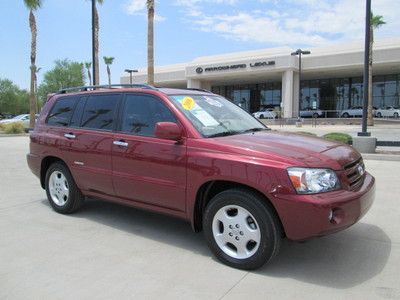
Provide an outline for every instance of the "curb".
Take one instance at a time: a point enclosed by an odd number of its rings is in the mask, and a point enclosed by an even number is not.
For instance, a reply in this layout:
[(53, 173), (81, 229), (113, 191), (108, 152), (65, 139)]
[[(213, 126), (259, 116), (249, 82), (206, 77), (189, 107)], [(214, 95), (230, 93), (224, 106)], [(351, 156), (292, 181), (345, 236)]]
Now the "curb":
[(361, 153), (364, 160), (369, 160), (388, 161), (400, 161), (400, 155), (398, 154), (388, 154), (372, 153), (374, 154), (368, 153)]
[(26, 133), (20, 134), (1, 134), (0, 132), (0, 138), (3, 137), (27, 137), (30, 135)]

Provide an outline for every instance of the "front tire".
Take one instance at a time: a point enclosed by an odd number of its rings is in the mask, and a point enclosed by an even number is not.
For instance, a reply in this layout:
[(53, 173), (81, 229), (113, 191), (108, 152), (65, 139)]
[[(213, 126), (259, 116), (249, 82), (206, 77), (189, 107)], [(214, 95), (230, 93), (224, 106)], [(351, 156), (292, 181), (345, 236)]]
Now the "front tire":
[(259, 268), (272, 259), (278, 254), (282, 238), (280, 223), (272, 208), (267, 204), (265, 200), (256, 193), (242, 189), (232, 189), (217, 194), (209, 203), (206, 208), (203, 219), (203, 226), (205, 237), (210, 248), (215, 256), (221, 261), (229, 266), (241, 269), (250, 270)]
[(72, 213), (76, 211), (80, 208), (84, 201), (84, 197), (76, 185), (68, 168), (62, 163), (57, 162), (52, 164), (46, 172), (45, 185), (47, 197), (53, 209), (57, 212), (63, 214), (68, 214)]

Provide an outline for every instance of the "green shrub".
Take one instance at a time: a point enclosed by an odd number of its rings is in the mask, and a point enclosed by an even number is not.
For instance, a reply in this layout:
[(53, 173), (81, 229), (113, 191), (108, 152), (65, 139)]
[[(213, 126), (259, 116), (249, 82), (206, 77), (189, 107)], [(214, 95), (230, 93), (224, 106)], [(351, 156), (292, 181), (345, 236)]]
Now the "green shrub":
[(25, 129), (23, 123), (19, 122), (12, 122), (14, 123), (5, 124), (4, 128), (4, 132), (7, 134), (15, 134), (24, 133), (25, 131)]
[(332, 132), (334, 133), (329, 133), (324, 135), (323, 138), (330, 140), (337, 141), (348, 144), (352, 141), (352, 137), (348, 134), (344, 133)]
[(0, 131), (4, 131), (5, 128), (5, 124), (1, 123), (0, 124)]

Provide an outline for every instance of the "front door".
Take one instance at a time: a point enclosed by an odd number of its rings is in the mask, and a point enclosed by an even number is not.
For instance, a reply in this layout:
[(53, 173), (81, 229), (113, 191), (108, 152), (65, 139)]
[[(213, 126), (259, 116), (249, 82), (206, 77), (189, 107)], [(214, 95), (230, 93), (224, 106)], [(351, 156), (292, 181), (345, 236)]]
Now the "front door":
[(156, 138), (154, 134), (155, 124), (159, 122), (177, 122), (176, 118), (163, 101), (155, 96), (129, 93), (125, 95), (120, 116), (121, 123), (114, 137), (112, 154), (113, 174), (113, 181), (116, 194), (121, 198), (179, 211), (185, 211), (186, 175), (186, 144), (173, 141)]

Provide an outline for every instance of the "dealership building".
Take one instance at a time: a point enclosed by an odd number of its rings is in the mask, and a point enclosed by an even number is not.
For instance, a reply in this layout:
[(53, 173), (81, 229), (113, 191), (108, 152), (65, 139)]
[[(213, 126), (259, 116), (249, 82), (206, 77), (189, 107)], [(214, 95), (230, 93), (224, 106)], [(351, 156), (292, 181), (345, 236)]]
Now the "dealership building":
[[(223, 96), (250, 112), (254, 112), (265, 107), (281, 107), (284, 117), (288, 118), (298, 116), (299, 56), (290, 55), (297, 49), (282, 47), (201, 57), (196, 58), (192, 61), (187, 63), (155, 67), (155, 85), (165, 87), (206, 89)], [(301, 95), (300, 110), (315, 109), (331, 112), (338, 111), (362, 105), (363, 97), (363, 81), (364, 43), (361, 41), (356, 43), (335, 44), (316, 48), (307, 48), (311, 53), (307, 55), (303, 55), (301, 61)], [(400, 37), (375, 41), (373, 56), (373, 101), (375, 107), (400, 106)], [(147, 79), (146, 69), (140, 69), (138, 73), (133, 73), (132, 83), (145, 83)], [(121, 83), (130, 83), (130, 74), (124, 74), (121, 78)]]

